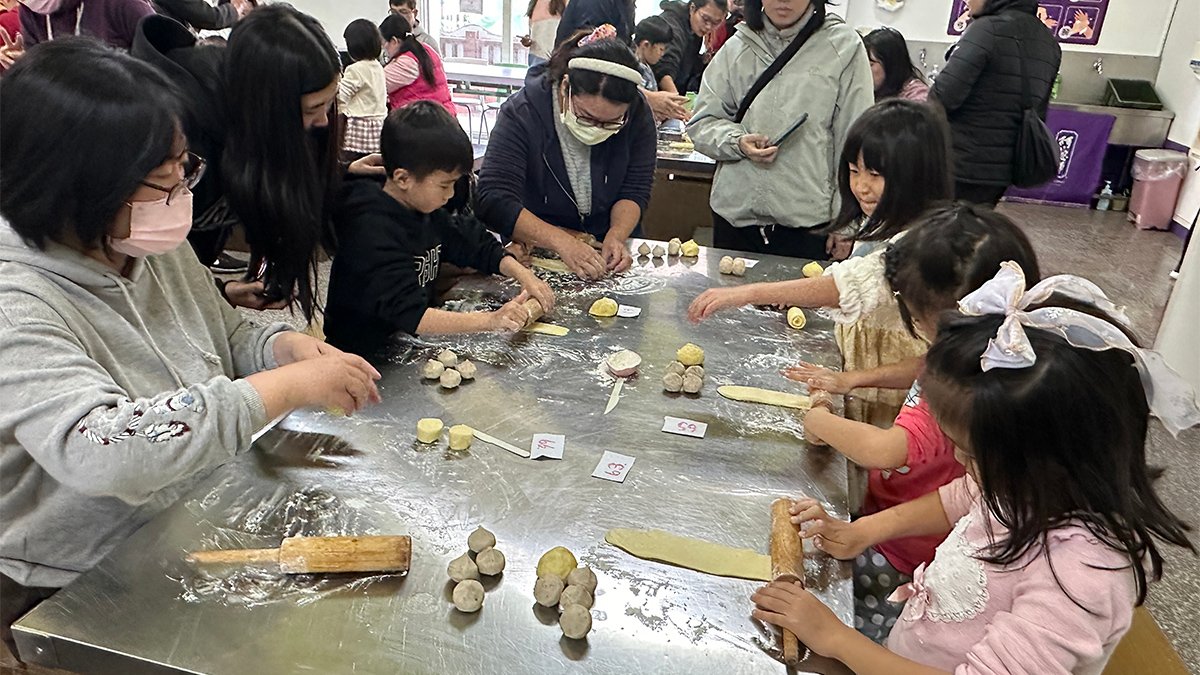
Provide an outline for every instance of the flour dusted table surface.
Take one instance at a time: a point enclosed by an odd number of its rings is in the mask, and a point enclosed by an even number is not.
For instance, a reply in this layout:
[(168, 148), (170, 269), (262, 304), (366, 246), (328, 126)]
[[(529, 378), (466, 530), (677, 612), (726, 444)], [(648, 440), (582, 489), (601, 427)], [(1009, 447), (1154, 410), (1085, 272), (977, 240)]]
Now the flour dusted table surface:
[[(633, 558), (602, 541), (609, 528), (652, 528), (767, 553), (773, 498), (815, 494), (846, 514), (847, 463), (831, 450), (806, 447), (797, 411), (725, 400), (716, 387), (732, 384), (796, 391), (777, 371), (801, 359), (837, 364), (831, 323), (812, 314), (804, 331), (788, 329), (782, 312), (749, 308), (724, 313), (696, 327), (686, 322), (686, 306), (705, 288), (742, 282), (716, 273), (720, 250), (702, 249), (699, 259), (637, 260), (630, 274), (589, 286), (570, 277), (550, 275), (561, 305), (547, 320), (572, 329), (565, 338), (542, 335), (457, 337), (440, 344), (399, 345), (381, 366), (383, 403), (350, 419), (319, 413), (295, 414), (259, 439), (253, 450), (196, 482), (180, 500), (141, 529), (98, 566), (15, 624), (20, 653), (30, 662), (90, 672), (315, 673), (784, 673), (784, 667), (761, 649), (765, 636), (749, 617), (756, 582), (716, 577)], [(183, 559), (192, 549), (276, 547), (285, 535), (410, 534), (414, 550), (408, 576), (284, 576), (265, 568), (197, 568)], [(557, 544), (568, 547), (600, 577), (588, 641), (563, 640), (554, 610), (534, 610), (535, 565), (541, 554)], [(508, 562), (504, 575), (491, 583), (479, 614), (458, 614), (450, 604), (446, 565), (466, 550), (467, 535), (481, 523), (495, 533)], [(478, 440), (464, 454), (415, 443), (415, 422), (425, 416), (467, 424), (526, 449), (535, 433), (566, 434), (564, 460), (527, 460)], [(848, 623), (852, 615), (850, 566), (810, 552), (806, 559), (808, 585)], [(707, 379), (699, 397), (663, 394), (660, 380), (677, 348), (690, 341), (705, 348)], [(418, 365), (447, 345), (479, 365), (478, 378), (450, 393), (420, 379)], [(598, 364), (616, 349), (632, 349), (643, 356), (640, 374), (626, 381), (618, 407), (602, 416), (614, 380)], [(449, 295), (462, 310), (495, 304), (515, 291), (496, 280), (464, 278)], [(804, 260), (766, 257), (744, 277), (746, 282), (798, 277)], [(637, 458), (623, 484), (590, 477), (605, 449)], [(603, 294), (643, 310), (637, 319), (590, 317), (586, 308)], [(703, 440), (661, 432), (667, 415), (709, 424)], [(810, 658), (800, 669), (825, 670), (827, 665)]]

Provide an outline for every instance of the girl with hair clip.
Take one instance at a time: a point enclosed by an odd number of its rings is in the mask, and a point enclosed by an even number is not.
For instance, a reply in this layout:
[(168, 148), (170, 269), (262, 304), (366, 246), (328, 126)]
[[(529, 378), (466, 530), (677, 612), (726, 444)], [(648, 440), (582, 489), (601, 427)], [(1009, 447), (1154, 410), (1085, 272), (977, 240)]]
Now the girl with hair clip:
[[(937, 316), (955, 307), (957, 299), (987, 282), (1007, 259), (1018, 262), (1034, 281), (1039, 279), (1038, 265), (1032, 245), (1013, 221), (993, 211), (965, 204), (931, 210), (917, 220), (908, 235), (891, 245), (884, 255), (886, 280), (897, 299), (903, 321), (912, 334), (928, 341), (937, 337)], [(963, 475), (963, 467), (955, 460), (952, 443), (939, 427), (921, 393), (919, 382), (914, 380), (893, 426), (886, 429), (834, 415), (826, 397), (813, 396), (817, 402), (804, 417), (804, 434), (809, 443), (827, 443), (868, 472), (867, 492), (861, 513), (869, 515), (915, 499)], [(917, 565), (930, 563), (942, 535), (901, 539), (881, 544), (855, 557), (856, 629), (880, 643), (886, 637), (899, 614), (899, 607), (885, 601), (898, 586), (910, 580)]]
[(952, 441), (968, 475), (916, 500), (849, 523), (831, 518), (817, 501), (803, 498), (793, 505), (793, 519), (822, 552), (847, 560), (877, 543), (908, 536), (948, 535), (929, 567), (921, 566), (893, 598), (907, 603), (884, 649), (847, 627), (800, 585), (777, 581), (756, 592), (754, 617), (788, 629), (814, 651), (840, 660), (857, 673), (1054, 673), (1099, 674), (1130, 625), (1134, 608), (1145, 600), (1148, 582), (1160, 578), (1164, 564), (1159, 545), (1170, 544), (1196, 552), (1186, 533), (1190, 528), (1162, 504), (1152, 486), (1160, 471), (1147, 466), (1145, 449), (1149, 414), (1156, 415), (1173, 434), (1200, 422), (1193, 391), (1154, 352), (1138, 348), (1121, 313), (1093, 283), (1068, 275), (1054, 276), (1027, 289), (1023, 269), (1007, 261), (993, 279), (958, 302), (961, 315), (944, 317), (921, 381), (931, 411)]
[[(530, 69), (526, 87), (505, 101), (492, 132), (478, 182), (476, 213), (491, 229), (523, 246), (553, 250), (578, 277), (592, 280), (626, 270), (633, 262), (625, 241), (635, 233), (650, 196), (656, 159), (656, 134), (653, 115), (639, 89), (642, 79), (634, 53), (617, 35), (612, 26), (604, 25), (590, 32), (579, 32), (556, 50), (548, 64)], [(590, 234), (603, 243), (600, 252), (581, 240), (582, 234)]]
[(884, 276), (883, 250), (889, 241), (900, 239), (923, 211), (952, 197), (952, 181), (947, 124), (932, 109), (912, 102), (893, 100), (874, 105), (850, 128), (840, 158), (838, 176), (841, 209), (827, 232), (841, 232), (853, 247), (850, 259), (827, 267), (823, 276), (770, 283), (759, 283), (707, 290), (690, 303), (689, 319), (701, 322), (721, 310), (748, 305), (773, 305), (823, 308), (838, 323), (836, 335), (843, 358), (843, 372), (835, 372), (804, 363), (787, 373), (791, 378), (837, 394), (853, 393), (846, 410), (849, 418), (884, 426), (892, 424), (904, 401), (904, 393), (916, 377), (927, 345), (910, 334), (904, 326)]
[(389, 108), (395, 110), (418, 100), (430, 100), (440, 104), (454, 117), (457, 113), (451, 96), (440, 56), (420, 43), (407, 19), (400, 14), (391, 14), (379, 25), (383, 41), (383, 47), (389, 59), (384, 68), (388, 97)]

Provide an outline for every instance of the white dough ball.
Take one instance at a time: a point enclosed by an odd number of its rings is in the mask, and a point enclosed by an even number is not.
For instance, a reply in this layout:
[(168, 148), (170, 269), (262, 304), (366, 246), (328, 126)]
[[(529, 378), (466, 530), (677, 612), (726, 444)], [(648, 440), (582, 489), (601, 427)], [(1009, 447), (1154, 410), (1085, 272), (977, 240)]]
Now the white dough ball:
[(437, 355), (437, 360), (447, 368), (454, 367), (458, 362), (458, 357), (454, 352), (448, 349), (445, 349)]
[(691, 374), (683, 376), (682, 387), (683, 393), (692, 394), (699, 393), (703, 385), (703, 379)]
[(581, 587), (588, 591), (589, 594), (594, 594), (598, 584), (597, 578), (593, 570), (589, 567), (578, 567), (569, 574), (567, 578), (568, 585)]
[(560, 618), (560, 626), (565, 636), (571, 639), (582, 639), (590, 632), (592, 625), (592, 618), (589, 610), (581, 605), (571, 605), (564, 610)]
[(464, 359), (457, 365), (456, 369), (464, 380), (472, 380), (475, 378), (477, 371), (477, 366), (469, 360)]
[(445, 370), (445, 366), (441, 362), (434, 360), (428, 360), (422, 369), (422, 378), (432, 380), (439, 379)]
[(479, 553), (490, 547), (494, 547), (496, 543), (496, 538), (493, 533), (482, 527), (478, 527), (468, 536), (468, 547), (472, 552)]
[(451, 561), (448, 566), (448, 574), (453, 581), (458, 582), (470, 579), (479, 579), (479, 571), (475, 561), (471, 559), (468, 554), (465, 554)]
[(677, 393), (682, 390), (684, 379), (680, 374), (668, 372), (663, 378), (663, 386), (665, 391), (672, 393)]
[(653, 247), (651, 253), (652, 257), (657, 258), (662, 258), (666, 256), (666, 251), (661, 245), (657, 245)]
[(672, 361), (667, 367), (667, 372), (677, 374), (681, 376), (686, 373), (686, 367), (681, 362), (677, 361)]
[(649, 256), (652, 250), (649, 244), (645, 242), (640, 244), (637, 250), (640, 256)]
[(719, 272), (722, 274), (731, 274), (733, 269), (734, 261), (731, 256), (724, 256), (719, 261)]
[(558, 604), (565, 586), (562, 578), (555, 575), (547, 575), (538, 578), (535, 584), (534, 591), (534, 595), (536, 602), (540, 605), (547, 607), (553, 607)]
[(476, 561), (480, 573), (486, 576), (494, 576), (503, 572), (506, 565), (506, 559), (502, 552), (494, 548), (488, 548), (477, 554)]
[(482, 606), (485, 594), (483, 586), (479, 581), (471, 579), (472, 580), (465, 580), (457, 584), (452, 593), (453, 602), (455, 606), (459, 611), (467, 613), (477, 612)]
[(568, 586), (563, 592), (560, 598), (560, 605), (564, 607), (575, 605), (583, 606), (589, 610), (593, 604), (593, 598), (586, 588), (579, 586)]
[(730, 272), (735, 276), (744, 276), (746, 269), (746, 260), (739, 258), (732, 263)]
[(439, 379), (440, 386), (447, 389), (453, 389), (458, 387), (462, 380), (461, 374), (456, 370), (448, 368), (441, 375)]
[(701, 366), (688, 366), (685, 372), (685, 375), (693, 375), (703, 380), (705, 376), (705, 369)]

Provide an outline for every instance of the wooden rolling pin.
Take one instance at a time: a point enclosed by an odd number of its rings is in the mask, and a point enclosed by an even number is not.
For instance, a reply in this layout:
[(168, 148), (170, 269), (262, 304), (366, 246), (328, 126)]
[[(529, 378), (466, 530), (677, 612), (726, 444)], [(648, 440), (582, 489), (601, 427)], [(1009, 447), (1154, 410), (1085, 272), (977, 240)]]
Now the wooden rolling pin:
[(408, 572), (411, 560), (411, 540), (409, 536), (331, 536), (327, 537), (286, 537), (278, 549), (245, 549), (194, 551), (187, 556), (190, 562), (206, 564), (277, 563), (281, 571), (287, 574), (360, 572)]
[(529, 315), (525, 325), (527, 327), (538, 321), (544, 314), (544, 309), (538, 300), (534, 298), (529, 298), (524, 304), (525, 307)]
[[(772, 579), (777, 580), (798, 581), (803, 585), (804, 577), (803, 549), (798, 527), (791, 522), (790, 508), (792, 503), (790, 499), (781, 498), (772, 502), (772, 526), (770, 538), (770, 550)], [(782, 629), (783, 660), (786, 665), (795, 666), (800, 662), (799, 640), (790, 630)]]

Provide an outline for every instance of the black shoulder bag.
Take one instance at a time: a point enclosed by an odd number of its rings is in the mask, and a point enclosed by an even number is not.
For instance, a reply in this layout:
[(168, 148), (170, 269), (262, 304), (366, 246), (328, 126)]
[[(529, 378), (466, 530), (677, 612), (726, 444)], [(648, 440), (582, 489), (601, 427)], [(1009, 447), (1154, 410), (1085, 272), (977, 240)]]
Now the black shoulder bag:
[[(825, 6), (823, 2), (814, 2), (814, 15), (791, 42), (756, 80), (741, 102), (733, 121), (738, 123), (742, 121), (753, 101), (772, 79), (785, 67), (801, 48), (823, 24), (825, 20)], [(764, 21), (768, 20), (763, 16)]]
[(1035, 109), (1025, 59), (1021, 53), (1019, 41), (1010, 36), (1017, 48), (1017, 55), (1020, 65), (1022, 85), (1022, 107), (1023, 115), (1018, 131), (1013, 157), (1013, 184), (1018, 187), (1027, 188), (1043, 185), (1056, 176), (1058, 171), (1058, 160), (1055, 145), (1048, 128)]

